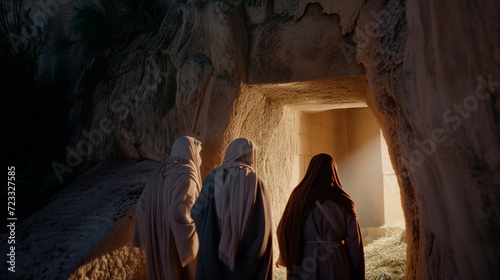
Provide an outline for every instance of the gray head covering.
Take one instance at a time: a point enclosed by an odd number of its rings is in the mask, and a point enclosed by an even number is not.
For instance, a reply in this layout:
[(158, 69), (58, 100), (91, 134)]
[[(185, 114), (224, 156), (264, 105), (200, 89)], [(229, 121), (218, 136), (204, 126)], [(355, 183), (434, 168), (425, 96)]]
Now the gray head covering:
[[(255, 171), (256, 153), (256, 147), (252, 141), (244, 138), (240, 138), (233, 141), (227, 148), (222, 165), (216, 169), (214, 190), (216, 211), (219, 218), (221, 233), (222, 231), (219, 247), (219, 259), (233, 270), (237, 250), (250, 214), (255, 203), (257, 180), (257, 176)], [(224, 179), (224, 171), (228, 171)]]

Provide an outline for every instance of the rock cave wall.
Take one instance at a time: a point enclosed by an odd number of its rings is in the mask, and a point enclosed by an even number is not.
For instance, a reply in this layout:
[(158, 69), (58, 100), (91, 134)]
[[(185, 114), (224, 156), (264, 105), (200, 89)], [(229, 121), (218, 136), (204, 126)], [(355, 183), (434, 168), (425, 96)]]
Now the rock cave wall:
[[(500, 4), (495, 2), (451, 1), (350, 1), (346, 3), (337, 1), (287, 1), (260, 1), (260, 5), (250, 1), (171, 1), (170, 8), (158, 35), (145, 34), (135, 38), (131, 44), (114, 47), (92, 61), (72, 97), (75, 101), (72, 112), (72, 141), (69, 146), (88, 162), (121, 157), (162, 161), (167, 157), (173, 140), (182, 135), (193, 135), (203, 141), (203, 175), (220, 163), (225, 147), (236, 137), (251, 137), (259, 147), (259, 171), (269, 187), (273, 201), (273, 223), (277, 225), (290, 190), (291, 155), (298, 144), (292, 137), (296, 116), (286, 105), (337, 106), (366, 102), (376, 116), (383, 130), (398, 177), (407, 229), (407, 279), (493, 279), (499, 275), (500, 246), (495, 237), (500, 227), (499, 191), (500, 175), (499, 117), (500, 103), (498, 97), (500, 56), (498, 49)], [(85, 148), (82, 142), (98, 132), (104, 137)], [(318, 94), (308, 94), (307, 87), (300, 88), (301, 83), (317, 86)], [(272, 95), (281, 87), (283, 95)]]
[(366, 66), (371, 92), (367, 102), (378, 117), (391, 150), (392, 159), (398, 175), (406, 221), (408, 245), (406, 279), (492, 279), (499, 276), (499, 246), (494, 237), (500, 226), (498, 201), (500, 196), (498, 188), (500, 179), (499, 140), (499, 103), (498, 99), (499, 51), (493, 42), (498, 42), (498, 19), (499, 3), (483, 3), (443, 1), (410, 1), (404, 6), (395, 1), (369, 1), (358, 22), (358, 32), (357, 59)]

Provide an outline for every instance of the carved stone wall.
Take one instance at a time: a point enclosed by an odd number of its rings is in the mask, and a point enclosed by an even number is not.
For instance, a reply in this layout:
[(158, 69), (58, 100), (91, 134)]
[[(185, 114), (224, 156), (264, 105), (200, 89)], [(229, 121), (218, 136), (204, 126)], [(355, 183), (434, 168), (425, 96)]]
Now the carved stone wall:
[(223, 1), (169, 1), (169, 9), (158, 35), (146, 34), (135, 37), (131, 44), (114, 46), (91, 61), (71, 97), (74, 102), (70, 120), (72, 137), (65, 164), (73, 168), (84, 162), (118, 158), (165, 160), (175, 139), (182, 135), (193, 135), (203, 142), (203, 175), (221, 162), (225, 147), (236, 137), (251, 137), (260, 147), (258, 169), (272, 195), (274, 224), (278, 222), (291, 189), (292, 155), (298, 144), (292, 137), (297, 117), (287, 106), (298, 107), (334, 108), (351, 107), (364, 102), (371, 108), (383, 130), (399, 182), (407, 229), (407, 279), (494, 279), (499, 275), (500, 245), (496, 237), (500, 229), (500, 116), (499, 81), (500, 3), (493, 1), (402, 1), (398, 0), (340, 1), (262, 1), (227, 0)]

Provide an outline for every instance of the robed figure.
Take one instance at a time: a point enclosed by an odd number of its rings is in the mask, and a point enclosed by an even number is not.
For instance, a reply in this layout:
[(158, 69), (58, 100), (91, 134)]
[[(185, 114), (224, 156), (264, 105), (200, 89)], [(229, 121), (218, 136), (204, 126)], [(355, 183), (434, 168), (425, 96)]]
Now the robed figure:
[(201, 142), (191, 137), (180, 137), (174, 142), (170, 155), (164, 164), (159, 169), (155, 170), (146, 185), (137, 203), (132, 246), (145, 248), (148, 279), (166, 279), (173, 280), (180, 279), (185, 280), (194, 279), (196, 268), (196, 260), (199, 244), (194, 222), (190, 214), (191, 209), (201, 189), (200, 169), (201, 161), (200, 155), (201, 147)]
[(312, 158), (303, 180), (299, 184), (293, 191), (286, 206), (281, 220), (277, 229), (277, 234), (280, 253), (278, 265), (286, 266), (288, 279), (339, 279), (343, 280), (352, 279), (365, 279), (364, 255), (361, 234), (354, 204), (351, 198), (343, 189), (339, 177), (335, 160), (327, 154), (318, 154)]
[(203, 182), (203, 186), (199, 197), (192, 209), (191, 214), (196, 224), (200, 243), (196, 275), (196, 280), (211, 279), (246, 279), (250, 280), (265, 279), (272, 279), (272, 225), (269, 199), (269, 195), (263, 182), (255, 172), (256, 156), (256, 148), (251, 140), (240, 138), (233, 141), (227, 149), (222, 165), (210, 172)]

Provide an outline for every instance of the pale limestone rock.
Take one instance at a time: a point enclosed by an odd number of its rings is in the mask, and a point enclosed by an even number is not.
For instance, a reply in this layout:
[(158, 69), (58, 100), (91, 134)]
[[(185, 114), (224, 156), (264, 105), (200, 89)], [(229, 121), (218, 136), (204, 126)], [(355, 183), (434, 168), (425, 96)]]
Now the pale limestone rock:
[(295, 21), (301, 18), (304, 14), (308, 5), (316, 3), (320, 4), (323, 9), (323, 13), (330, 15), (333, 14), (337, 14), (340, 18), (340, 24), (342, 28), (342, 35), (352, 32), (356, 24), (356, 21), (364, 4), (364, 0), (354, 0), (350, 1), (336, 0), (319, 0), (314, 1), (308, 0), (295, 0), (291, 1), (287, 0), (275, 0), (274, 3), (273, 13), (280, 14), (284, 13), (292, 16)]
[(341, 47), (351, 41), (349, 38), (342, 36), (341, 26), (337, 15), (328, 15), (323, 13), (320, 4), (310, 4), (299, 21), (294, 21), (290, 16), (275, 15), (264, 23), (251, 28), (250, 35), (249, 74), (248, 83), (255, 84), (300, 81), (315, 79), (328, 78), (340, 76), (365, 75), (365, 69), (359, 63), (347, 63), (354, 60), (355, 53), (351, 53), (346, 57)]
[(496, 96), (500, 87), (499, 50), (496, 44), (499, 40), (498, 2), (477, 3), (470, 1), (459, 3), (452, 1), (409, 1), (405, 6), (396, 1), (370, 1), (366, 6), (357, 27), (358, 39), (358, 59), (367, 67), (367, 77), (372, 90), (371, 107), (378, 116), (389, 144), (394, 165), (398, 174), (406, 220), (408, 249), (406, 279), (495, 279), (500, 275), (500, 243), (494, 240), (500, 228), (499, 191), (500, 179), (499, 112), (500, 104)]
[(132, 248), (130, 240), (132, 239), (135, 214), (135, 208), (124, 218), (121, 221), (115, 228), (85, 259), (81, 264), (71, 275), (68, 279), (74, 280), (81, 279), (124, 279), (147, 280), (146, 262), (145, 257), (145, 252), (143, 248)]
[[(159, 166), (158, 162), (148, 160), (140, 161), (123, 159), (98, 163), (78, 178), (70, 185), (57, 195), (43, 208), (17, 224), (16, 231), (17, 235), (16, 252), (17, 259), (15, 275), (5, 269), (0, 272), (1, 279), (67, 279), (76, 269), (115, 228), (124, 229), (115, 231), (106, 244), (106, 249), (94, 253), (93, 257), (106, 259), (93, 267), (96, 273), (85, 271), (91, 279), (111, 279), (110, 273), (115, 273), (104, 268), (111, 268), (125, 276), (125, 272), (140, 271), (144, 263), (140, 258), (141, 254), (140, 250), (131, 249), (129, 245), (133, 223), (133, 215), (129, 214), (130, 209), (134, 208), (137, 200), (141, 193), (150, 172)], [(8, 244), (2, 241), (0, 245), (1, 252), (7, 252)], [(119, 227), (123, 223), (127, 223), (128, 227)], [(93, 263), (94, 258), (86, 260)], [(112, 252), (119, 255), (113, 257)], [(114, 278), (126, 279), (118, 276)]]
[(213, 72), (213, 68), (209, 60), (202, 53), (197, 53), (193, 55), (184, 63), (179, 72), (179, 83), (176, 95), (176, 107), (181, 121), (185, 122), (187, 128), (191, 127), (191, 131), (194, 131), (199, 117), (200, 108), (204, 98), (208, 81)]
[[(259, 147), (258, 172), (262, 175), (271, 193), (274, 225), (278, 222), (291, 189), (293, 153), (297, 150), (297, 139), (293, 138), (297, 124), (297, 113), (286, 106), (297, 108), (339, 108), (356, 106), (365, 101), (376, 116), (383, 130), (398, 177), (406, 220), (408, 249), (406, 279), (494, 279), (499, 274), (500, 250), (495, 234), (500, 230), (499, 159), (500, 103), (497, 98), (500, 78), (498, 47), (498, 2), (475, 3), (450, 1), (362, 1), (298, 1), (275, 0), (270, 14), (269, 1), (263, 1), (259, 8), (237, 0), (227, 0), (196, 5), (193, 1), (173, 1), (158, 35), (140, 35), (129, 45), (111, 49), (95, 59), (83, 75), (79, 89), (71, 96), (75, 100), (72, 112), (72, 140), (70, 147), (81, 153), (82, 161), (88, 162), (120, 157), (163, 160), (168, 156), (171, 144), (179, 135), (193, 135), (203, 142), (203, 175), (220, 163), (224, 150), (235, 137), (250, 137)], [(110, 278), (105, 271), (111, 268), (124, 271), (132, 254), (127, 248), (108, 250), (105, 241), (99, 247), (100, 261), (85, 263), (74, 274)], [(92, 151), (79, 151), (79, 143), (89, 140), (85, 132), (100, 131), (102, 137), (92, 143)], [(101, 233), (98, 242), (82, 245), (88, 255), (106, 236)], [(95, 226), (96, 230), (108, 232), (117, 225), (103, 222)], [(125, 206), (116, 206), (123, 214), (133, 208), (134, 200)], [(64, 270), (76, 269), (75, 256), (63, 255), (73, 261)], [(41, 211), (36, 217), (60, 215)], [(96, 206), (104, 217), (108, 208)], [(42, 226), (37, 231), (53, 231)], [(29, 238), (26, 244), (37, 244)]]

